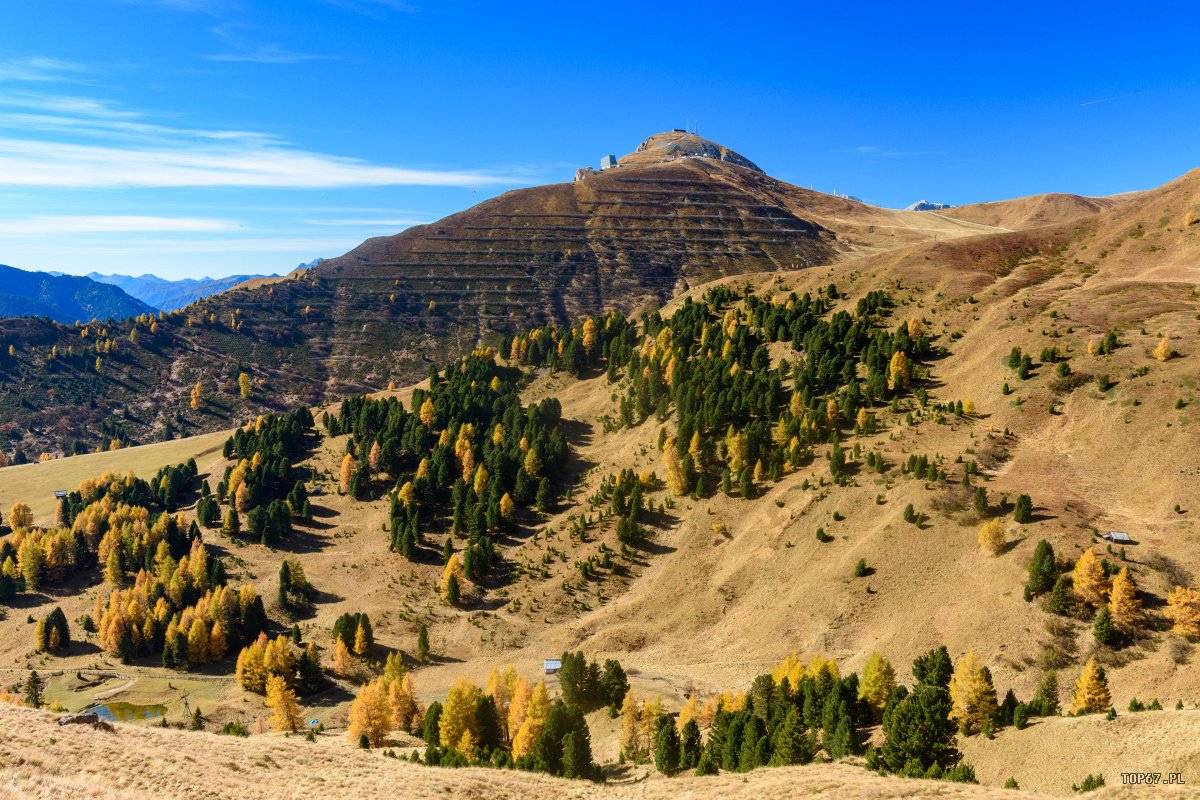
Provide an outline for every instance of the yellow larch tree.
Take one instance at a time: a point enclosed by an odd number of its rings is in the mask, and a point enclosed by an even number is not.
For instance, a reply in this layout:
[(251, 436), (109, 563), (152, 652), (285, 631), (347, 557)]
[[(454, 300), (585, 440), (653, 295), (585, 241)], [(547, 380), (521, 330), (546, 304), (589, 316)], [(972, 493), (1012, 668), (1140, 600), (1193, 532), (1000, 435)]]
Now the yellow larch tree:
[(511, 707), (511, 703), (518, 679), (518, 675), (511, 664), (502, 669), (494, 668), (489, 673), (485, 687), (485, 691), (493, 700), (496, 706), (499, 717), (506, 739), (509, 735), (507, 725)]
[(280, 675), (271, 675), (266, 681), (266, 702), (272, 713), (269, 722), (276, 731), (289, 731), (294, 733), (299, 730), (301, 723), (300, 709), (295, 692), (288, 686), (287, 681)]
[(500, 516), (506, 522), (511, 523), (515, 518), (515, 504), (510, 495), (506, 491), (501, 498), (499, 505)]
[(462, 564), (457, 553), (452, 553), (445, 566), (439, 585), (439, 591), (443, 601), (455, 605), (454, 591), (452, 587), (456, 585), (461, 593), (464, 576)]
[(794, 692), (805, 672), (805, 665), (796, 652), (792, 652), (772, 670), (771, 675), (777, 685), (787, 678), (791, 690)]
[(477, 742), (478, 732), (476, 728), (475, 709), (476, 699), (481, 696), (480, 690), (472, 681), (460, 677), (450, 690), (446, 700), (443, 704), (442, 712), (439, 722), (439, 734), (441, 747), (457, 750), (467, 732), (474, 734)]
[(530, 478), (539, 478), (543, 467), (543, 463), (536, 449), (529, 446), (524, 436), (521, 441), (523, 445), (522, 449), (526, 451), (523, 463), (524, 470)]
[(891, 390), (896, 390), (900, 388), (907, 388), (910, 384), (911, 378), (910, 376), (911, 368), (909, 360), (906, 354), (902, 351), (898, 350), (892, 357), (889, 364), (888, 377), (888, 388)]
[(473, 486), (476, 496), (481, 498), (484, 497), (487, 488), (489, 477), (490, 477), (486, 468), (483, 464), (479, 464), (475, 472), (473, 480)]
[(392, 725), (393, 729), (408, 731), (412, 729), (418, 720), (419, 716), (411, 674), (406, 673), (398, 680), (392, 681), (388, 688), (388, 699), (392, 717)]
[(644, 701), (639, 712), (639, 736), (648, 753), (653, 749), (658, 729), (658, 721), (665, 711), (660, 697), (653, 700)]
[(673, 495), (680, 496), (687, 494), (688, 490), (682, 462), (677, 452), (674, 437), (668, 437), (663, 443), (662, 456), (668, 489)]
[(507, 735), (510, 741), (515, 737), (525, 719), (532, 694), (533, 688), (529, 680), (523, 677), (518, 677), (514, 683), (509, 703), (507, 718)]
[(340, 470), (340, 491), (344, 494), (349, 492), (351, 480), (356, 467), (355, 460), (353, 456), (347, 453), (343, 459)]
[(201, 381), (197, 381), (192, 389), (190, 397), (190, 407), (194, 410), (200, 409), (203, 403), (203, 387)]
[(896, 685), (895, 669), (879, 652), (872, 652), (868, 657), (863, 669), (862, 680), (859, 685), (858, 697), (866, 702), (880, 715), (883, 711)]
[(346, 677), (352, 674), (354, 670), (354, 661), (349, 650), (340, 636), (336, 641), (332, 666), (334, 673), (341, 677)]
[(513, 738), (512, 753), (514, 759), (527, 754), (531, 752), (534, 742), (545, 726), (551, 707), (548, 691), (543, 680), (539, 681), (532, 691), (523, 722)]
[(1172, 355), (1171, 349), (1167, 337), (1163, 336), (1159, 341), (1153, 353), (1154, 358), (1160, 362), (1164, 362), (1170, 359)]
[(1099, 607), (1106, 602), (1109, 589), (1108, 583), (1103, 566), (1093, 549), (1089, 547), (1083, 552), (1073, 568), (1072, 575), (1074, 591), (1087, 603), (1094, 607)]
[(1195, 589), (1181, 586), (1177, 586), (1167, 594), (1164, 616), (1173, 622), (1172, 632), (1176, 635), (1191, 639), (1200, 639), (1200, 592)]
[(245, 513), (250, 510), (252, 501), (250, 491), (247, 484), (244, 481), (238, 488), (235, 494), (234, 504), (238, 512)]
[(21, 528), (27, 528), (31, 526), (33, 522), (33, 516), (30, 506), (24, 502), (15, 502), (10, 508), (8, 516), (9, 527), (14, 530)]
[(1085, 664), (1075, 685), (1072, 697), (1073, 711), (1077, 714), (1101, 713), (1111, 707), (1111, 697), (1105, 672), (1102, 666), (1098, 665), (1093, 656)]
[(1002, 520), (998, 518), (993, 518), (983, 524), (979, 530), (978, 539), (980, 550), (983, 555), (993, 557), (997, 556), (1002, 552), (1006, 542), (1005, 526)]
[(382, 452), (380, 442), (374, 441), (369, 451), (368, 460), (368, 467), (371, 473), (375, 474), (380, 471), (382, 463)]
[(1141, 609), (1141, 603), (1137, 598), (1137, 588), (1129, 574), (1128, 568), (1122, 568), (1118, 574), (1113, 579), (1109, 597), (1109, 611), (1114, 629), (1127, 636), (1132, 634), (1138, 627)]
[(979, 731), (994, 718), (997, 708), (997, 698), (990, 674), (986, 667), (980, 663), (974, 651), (968, 651), (956, 664), (949, 683), (949, 692), (953, 706), (949, 717), (958, 723), (960, 731), (967, 734)]
[(628, 759), (636, 762), (645, 756), (646, 752), (641, 736), (641, 707), (633, 691), (627, 691), (621, 708), (622, 728), (620, 744), (622, 754)]
[(392, 716), (387, 697), (378, 681), (373, 681), (361, 687), (349, 710), (348, 735), (351, 742), (358, 742), (364, 735), (372, 747), (376, 747), (383, 743), (385, 736), (391, 728)]
[(676, 724), (677, 730), (682, 731), (688, 721), (696, 719), (699, 713), (700, 708), (699, 699), (693, 690), (688, 695), (676, 718)]
[(367, 652), (368, 646), (368, 639), (366, 633), (365, 627), (360, 623), (357, 628), (353, 645), (353, 653), (358, 656), (363, 656)]
[(252, 385), (251, 380), (248, 374), (242, 371), (238, 376), (239, 393), (242, 398), (250, 398), (252, 391)]
[(427, 397), (421, 405), (419, 411), (419, 417), (423, 425), (429, 429), (433, 429), (436, 423), (436, 410), (431, 397)]

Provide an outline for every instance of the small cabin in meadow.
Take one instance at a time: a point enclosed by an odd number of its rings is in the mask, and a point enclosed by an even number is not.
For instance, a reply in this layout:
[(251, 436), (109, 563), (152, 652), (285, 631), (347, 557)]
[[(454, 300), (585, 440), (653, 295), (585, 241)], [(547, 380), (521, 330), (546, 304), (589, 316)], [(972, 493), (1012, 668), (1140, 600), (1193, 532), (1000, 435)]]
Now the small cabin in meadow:
[(1128, 533), (1116, 531), (1110, 531), (1102, 535), (1102, 538), (1112, 543), (1123, 544), (1131, 544), (1132, 540)]
[(552, 660), (548, 659), (544, 661), (544, 673), (548, 675), (556, 674), (561, 668), (561, 660), (555, 659)]

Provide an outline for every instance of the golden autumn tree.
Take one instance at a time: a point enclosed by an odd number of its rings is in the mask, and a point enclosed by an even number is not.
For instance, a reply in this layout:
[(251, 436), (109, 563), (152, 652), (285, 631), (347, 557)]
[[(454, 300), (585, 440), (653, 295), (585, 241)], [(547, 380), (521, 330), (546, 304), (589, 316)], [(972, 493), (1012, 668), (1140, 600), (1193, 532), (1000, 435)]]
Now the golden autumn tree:
[(379, 441), (375, 441), (370, 449), (368, 457), (368, 468), (373, 475), (380, 471), (382, 463), (382, 451)]
[(978, 540), (980, 550), (983, 555), (993, 557), (997, 556), (1002, 552), (1006, 542), (1005, 526), (1002, 520), (998, 518), (993, 518), (982, 525), (979, 531)]
[(339, 484), (341, 493), (345, 494), (349, 492), (351, 480), (356, 468), (355, 458), (348, 452), (343, 459), (340, 469)]
[(1122, 568), (1118, 574), (1113, 579), (1109, 597), (1109, 611), (1114, 629), (1124, 635), (1129, 636), (1136, 630), (1140, 618), (1141, 604), (1137, 597), (1137, 588), (1128, 572), (1128, 568)]
[(237, 511), (241, 513), (245, 513), (250, 511), (252, 501), (249, 486), (244, 482), (239, 485), (235, 494), (234, 505)]
[(669, 491), (676, 496), (682, 496), (688, 493), (688, 488), (682, 462), (676, 450), (674, 437), (668, 437), (663, 444), (662, 454), (663, 464), (666, 475), (666, 481)]
[(419, 417), (423, 425), (429, 429), (433, 429), (436, 423), (436, 410), (431, 397), (427, 397), (419, 408)]
[(31, 526), (33, 522), (33, 516), (29, 505), (23, 502), (15, 502), (11, 507), (8, 515), (9, 527), (14, 530), (21, 528), (27, 528)]
[(505, 737), (508, 738), (507, 724), (513, 695), (519, 677), (511, 664), (505, 666), (502, 670), (494, 667), (489, 673), (485, 686), (485, 691), (494, 701)]
[(625, 758), (637, 762), (646, 756), (646, 748), (642, 742), (641, 707), (636, 697), (632, 691), (627, 691), (621, 708), (622, 730), (620, 742), (621, 751)]
[(551, 704), (547, 689), (543, 681), (539, 681), (532, 691), (524, 719), (513, 739), (512, 752), (514, 759), (530, 753), (535, 741), (544, 728), (549, 715)]
[(1072, 571), (1073, 586), (1075, 591), (1085, 602), (1094, 607), (1099, 607), (1105, 603), (1109, 589), (1103, 566), (1093, 549), (1089, 547), (1081, 554)]
[(476, 699), (482, 695), (479, 688), (472, 682), (465, 678), (459, 678), (450, 691), (444, 704), (439, 722), (439, 733), (441, 746), (450, 749), (459, 749), (463, 742), (464, 736), (470, 733), (477, 739), (479, 733), (476, 729), (475, 709)]
[(366, 654), (369, 644), (365, 627), (361, 622), (357, 628), (353, 645), (353, 653), (358, 656), (362, 656)]
[(252, 385), (250, 377), (247, 373), (241, 372), (238, 377), (239, 393), (243, 399), (251, 397), (252, 392)]
[(1072, 697), (1073, 711), (1077, 714), (1101, 713), (1111, 707), (1111, 697), (1105, 672), (1102, 666), (1098, 665), (1093, 656), (1085, 664), (1075, 685)]
[(696, 719), (699, 713), (700, 708), (699, 699), (695, 692), (693, 691), (688, 693), (685, 703), (681, 708), (676, 718), (675, 723), (678, 731), (682, 732), (688, 721)]
[(1172, 355), (1171, 349), (1167, 337), (1163, 336), (1159, 341), (1153, 353), (1154, 358), (1160, 362), (1164, 362), (1170, 359)]
[(203, 403), (203, 386), (201, 381), (197, 381), (192, 390), (190, 396), (190, 407), (194, 410), (200, 409)]
[(881, 715), (896, 685), (895, 669), (879, 652), (872, 652), (868, 657), (863, 669), (862, 679), (860, 683), (858, 696), (872, 707), (877, 714)]
[(897, 350), (893, 355), (890, 361), (888, 371), (888, 388), (893, 391), (902, 388), (907, 388), (911, 381), (911, 366), (907, 355), (902, 351)]
[(392, 681), (388, 687), (388, 699), (392, 717), (392, 728), (400, 730), (410, 731), (419, 720), (419, 712), (412, 680), (411, 674), (406, 673), (398, 680)]
[(453, 605), (457, 605), (461, 598), (461, 592), (464, 573), (462, 565), (457, 553), (452, 553), (446, 564), (439, 585), (439, 592), (444, 602)]
[(515, 519), (515, 504), (508, 492), (505, 492), (500, 499), (499, 508), (500, 516), (505, 522), (510, 523)]
[(299, 730), (301, 723), (300, 710), (295, 692), (288, 686), (287, 682), (282, 676), (272, 675), (266, 681), (266, 702), (272, 713), (269, 722), (276, 731), (289, 731), (294, 733)]
[(1177, 586), (1167, 594), (1164, 616), (1173, 622), (1172, 632), (1176, 635), (1191, 639), (1200, 638), (1200, 592), (1195, 589), (1181, 586)]
[[(543, 463), (536, 449), (528, 446), (523, 462), (523, 466), (527, 474), (532, 478), (536, 478), (541, 477)], [(521, 442), (527, 442), (523, 437)]]
[(474, 490), (477, 497), (484, 497), (487, 487), (489, 478), (489, 474), (486, 468), (483, 464), (479, 464), (474, 474), (473, 485)]
[(522, 676), (518, 676), (514, 683), (509, 702), (507, 721), (507, 735), (510, 741), (515, 737), (526, 717), (533, 690), (532, 684)]
[(968, 651), (956, 664), (948, 687), (953, 706), (949, 717), (956, 721), (961, 732), (968, 734), (981, 730), (994, 719), (997, 708), (997, 699), (990, 673), (984, 665), (980, 663), (974, 651)]
[(392, 716), (388, 701), (379, 681), (373, 681), (361, 687), (349, 709), (348, 736), (352, 742), (358, 742), (364, 735), (372, 747), (376, 747), (383, 743), (385, 736), (391, 728)]
[(335, 674), (341, 677), (346, 677), (352, 674), (354, 670), (354, 662), (350, 652), (341, 637), (336, 640), (334, 655), (332, 662), (332, 667)]

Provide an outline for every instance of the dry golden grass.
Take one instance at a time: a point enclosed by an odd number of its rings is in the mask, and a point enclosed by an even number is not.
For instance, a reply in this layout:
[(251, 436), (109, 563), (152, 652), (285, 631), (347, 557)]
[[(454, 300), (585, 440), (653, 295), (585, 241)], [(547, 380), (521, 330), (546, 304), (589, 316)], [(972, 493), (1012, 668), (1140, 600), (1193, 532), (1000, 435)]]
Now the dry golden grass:
[(0, 706), (0, 722), (6, 733), (0, 741), (0, 797), (27, 800), (161, 798), (259, 798), (266, 800), (289, 798), (476, 798), (530, 800), (657, 798), (784, 798), (803, 797), (866, 800), (870, 798), (975, 798), (1030, 797), (1034, 795), (961, 785), (878, 777), (858, 767), (835, 765), (759, 770), (745, 776), (653, 778), (632, 784), (603, 786), (514, 771), (429, 768), (351, 748), (342, 737), (322, 736), (314, 743), (272, 735), (243, 738), (120, 725), (113, 734), (83, 726), (56, 726), (54, 714)]
[(34, 513), (36, 524), (52, 526), (56, 501), (53, 492), (59, 489), (74, 490), (82, 480), (108, 472), (126, 473), (131, 470), (141, 478), (151, 478), (160, 467), (186, 462), (190, 458), (196, 458), (198, 463), (220, 457), (223, 444), (230, 434), (227, 430), (198, 436), (107, 452), (82, 455), (45, 462), (0, 468), (0, 512), (6, 516), (13, 502), (22, 501), (29, 504)]
[[(301, 630), (324, 647), (337, 614), (361, 610), (371, 614), (381, 655), (390, 647), (413, 652), (417, 622), (427, 621), (438, 660), (414, 671), (422, 700), (438, 699), (460, 675), (481, 682), (491, 666), (511, 662), (532, 678), (542, 662), (568, 648), (623, 661), (637, 693), (676, 706), (688, 690), (740, 689), (791, 651), (833, 655), (845, 672), (859, 668), (871, 650), (883, 652), (906, 681), (912, 657), (943, 642), (955, 657), (973, 648), (990, 667), (1001, 694), (1010, 687), (1027, 700), (1038, 682), (1044, 646), (1051, 638), (1075, 656), (1059, 678), (1064, 704), (1079, 664), (1094, 647), (1088, 624), (1067, 622), (1051, 635), (1047, 614), (1020, 594), (1035, 542), (1047, 538), (1062, 559), (1095, 545), (1091, 530), (1128, 530), (1138, 543), (1128, 549), (1129, 567), (1140, 588), (1160, 599), (1174, 582), (1197, 575), (1192, 431), (1200, 423), (1194, 288), (1200, 256), (1200, 228), (1181, 226), (1196, 175), (1102, 211), (1073, 233), (1064, 227), (944, 241), (845, 260), (837, 266), (749, 277), (759, 291), (812, 291), (833, 281), (853, 299), (882, 286), (897, 300), (894, 321), (920, 316), (951, 356), (930, 363), (933, 402), (973, 399), (978, 419), (917, 422), (880, 410), (880, 434), (849, 440), (881, 452), (893, 470), (912, 453), (939, 456), (953, 479), (961, 474), (956, 458), (979, 461), (990, 500), (1029, 492), (1038, 508), (1036, 521), (1010, 533), (1008, 546), (997, 558), (980, 557), (969, 499), (955, 487), (933, 490), (910, 478), (860, 472), (848, 487), (831, 490), (822, 458), (786, 477), (751, 503), (736, 498), (680, 499), (655, 529), (650, 549), (621, 576), (582, 583), (572, 562), (595, 552), (599, 540), (618, 550), (611, 527), (579, 543), (567, 534), (572, 505), (544, 521), (528, 515), (526, 533), (504, 543), (510, 561), (541, 566), (551, 545), (564, 556), (548, 560), (546, 579), (526, 577), (486, 595), (489, 606), (450, 610), (435, 597), (438, 563), (411, 563), (387, 551), (386, 504), (356, 502), (337, 494), (333, 477), (346, 441), (324, 441), (312, 461), (321, 474), (313, 490), (319, 525), (298, 533), (277, 552), (205, 532), (206, 542), (226, 554), (236, 580), (251, 580), (270, 598), (281, 557), (294, 552), (317, 589), (329, 594)], [(1097, 768), (1118, 769), (1141, 741), (1150, 756), (1177, 752), (1143, 729), (1157, 720), (1194, 727), (1193, 712), (1104, 724), (1099, 719), (1051, 721), (963, 745), (984, 781), (998, 786), (1011, 772), (1026, 786), (1058, 792)], [(540, 375), (526, 388), (526, 399), (558, 395), (570, 424), (581, 481), (573, 497), (587, 498), (604, 475), (625, 468), (662, 471), (656, 454), (657, 424), (607, 434), (600, 419), (614, 409), (606, 379)], [(72, 671), (94, 665), (139, 678), (128, 697), (180, 705), (171, 675), (146, 664), (122, 668), (83, 643), (66, 658), (34, 657), (26, 614), (44, 615), (56, 603), (74, 621), (106, 587), (77, 584), (30, 599), (0, 622), (0, 668), (19, 676), (25, 666)], [(219, 434), (208, 444), (179, 442), (0, 471), (0, 509), (17, 499), (32, 501), (41, 519), (51, 511), (51, 490), (104, 469), (134, 467), (144, 474), (202, 451), (201, 470), (220, 473)], [(1200, 699), (1200, 675), (1188, 662), (1188, 649), (1161, 633), (1150, 633), (1120, 653), (1102, 652), (1118, 710), (1133, 697), (1191, 704)], [(1112, 375), (1117, 386), (1101, 394), (1093, 381), (1070, 392), (1056, 392), (1052, 365), (1042, 365), (1024, 382), (1003, 365), (1013, 345), (1036, 357), (1043, 347), (1058, 346), (1076, 373)], [(215, 721), (263, 714), (261, 701), (229, 685), (229, 663), (217, 668), (209, 714)], [(890, 211), (860, 249), (880, 246), (891, 225), (957, 226), (959, 237), (980, 228), (933, 215)], [(1087, 356), (1086, 342), (1116, 326), (1127, 344), (1108, 357)], [(345, 723), (345, 697), (304, 711), (332, 728)], [(615, 728), (593, 719), (597, 754), (615, 761)], [(1182, 356), (1163, 364), (1150, 357), (1161, 333)], [(901, 520), (908, 502), (930, 519), (920, 529)], [(350, 769), (367, 755), (334, 749)], [(867, 578), (852, 577), (859, 558), (876, 570)], [(741, 781), (727, 780), (709, 785), (735, 794)], [(834, 539), (823, 545), (813, 535), (820, 526)], [(689, 791), (690, 781), (667, 784), (673, 793)], [(928, 228), (906, 234), (909, 242), (932, 234)], [(821, 213), (839, 214), (833, 198)]]

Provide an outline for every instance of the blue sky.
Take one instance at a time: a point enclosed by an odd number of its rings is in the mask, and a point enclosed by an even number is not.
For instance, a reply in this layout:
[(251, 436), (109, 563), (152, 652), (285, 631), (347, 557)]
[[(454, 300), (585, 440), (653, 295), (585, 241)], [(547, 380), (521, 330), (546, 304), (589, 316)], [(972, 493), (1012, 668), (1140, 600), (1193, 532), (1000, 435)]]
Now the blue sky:
[(628, 153), (648, 134), (698, 120), (701, 134), (733, 147), (780, 179), (895, 207), (923, 198), (956, 204), (1049, 191), (1104, 194), (1156, 186), (1200, 164), (1200, 12), (1194, 4), (1170, 3), (1143, 10), (1105, 3), (904, 4), (710, 3), (489, 3), (464, 0), (59, 0), (8, 3), (0, 27), (0, 264), (72, 272), (151, 272), (167, 277), (286, 271), (302, 261), (341, 254), (366, 238), (438, 218), (515, 187), (570, 179), (576, 166), (595, 164), (603, 153)]

